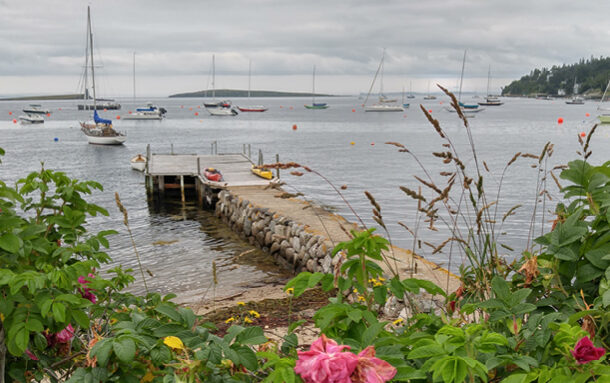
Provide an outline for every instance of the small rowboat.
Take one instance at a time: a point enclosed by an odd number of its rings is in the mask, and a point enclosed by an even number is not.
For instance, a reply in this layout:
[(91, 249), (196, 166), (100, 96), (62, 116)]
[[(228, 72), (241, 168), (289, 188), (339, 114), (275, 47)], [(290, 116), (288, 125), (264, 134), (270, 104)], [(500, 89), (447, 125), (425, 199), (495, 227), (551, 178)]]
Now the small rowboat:
[(146, 162), (147, 162), (146, 158), (140, 154), (137, 155), (130, 160), (132, 169), (140, 171), (144, 171), (146, 166)]
[(267, 179), (271, 179), (273, 178), (273, 174), (271, 170), (254, 165), (253, 164), (251, 169), (252, 173), (262, 178)]
[(206, 179), (211, 180), (209, 181), (219, 182), (223, 180), (222, 174), (217, 169), (213, 168), (205, 168), (203, 173)]

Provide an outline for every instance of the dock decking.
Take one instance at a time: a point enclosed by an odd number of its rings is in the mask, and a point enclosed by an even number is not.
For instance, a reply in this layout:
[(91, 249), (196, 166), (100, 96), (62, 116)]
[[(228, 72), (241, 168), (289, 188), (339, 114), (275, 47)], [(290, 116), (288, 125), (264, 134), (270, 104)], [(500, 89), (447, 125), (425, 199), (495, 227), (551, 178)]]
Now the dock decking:
[[(254, 175), (251, 171), (252, 162), (245, 156), (241, 154), (195, 155), (191, 154), (182, 154), (178, 155), (170, 154), (153, 154), (149, 157), (147, 171), (147, 176), (157, 177), (168, 176), (183, 176), (198, 177), (202, 183), (218, 187), (228, 188), (242, 186), (264, 186), (268, 185), (269, 181)], [(223, 176), (223, 182), (215, 182), (207, 180), (203, 175), (204, 168), (214, 168), (220, 171)]]

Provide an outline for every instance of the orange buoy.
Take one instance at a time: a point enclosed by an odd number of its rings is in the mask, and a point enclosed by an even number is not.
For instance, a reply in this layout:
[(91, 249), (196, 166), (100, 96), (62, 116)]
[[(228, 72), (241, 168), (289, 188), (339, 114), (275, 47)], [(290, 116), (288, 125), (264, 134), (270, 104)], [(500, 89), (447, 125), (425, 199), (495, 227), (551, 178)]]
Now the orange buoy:
[(580, 135), (582, 138), (586, 137), (586, 133), (585, 132), (581, 132)]
[(586, 117), (590, 117), (590, 113), (586, 113)]
[(104, 108), (103, 111), (106, 112), (107, 110), (107, 108)]
[(12, 111), (9, 111), (8, 114), (11, 115), (12, 115)]
[(352, 109), (352, 112), (355, 112), (355, 109)]
[(438, 103), (441, 105), (444, 103), (441, 101)]
[(17, 123), (17, 120), (15, 119), (13, 119), (13, 123)]
[(200, 105), (198, 105), (197, 108), (200, 109)]
[(296, 130), (295, 131), (297, 130), (297, 126), (298, 125), (294, 124), (293, 123), (292, 130)]
[(52, 115), (49, 113), (47, 113), (46, 116), (49, 117)]
[(192, 111), (193, 108), (191, 107), (190, 106), (189, 111)]
[(61, 107), (57, 109), (60, 111), (63, 109)]
[(559, 117), (557, 121), (558, 124), (562, 124), (564, 122), (563, 118)]
[(374, 146), (376, 144), (373, 142), (372, 141), (371, 146)]
[(194, 115), (197, 116), (200, 114), (197, 112), (195, 112)]
[(284, 107), (280, 105), (280, 108), (282, 108)]
[(355, 145), (355, 143), (356, 142), (352, 141), (351, 140), (350, 145)]
[(120, 114), (119, 116), (118, 114), (116, 117), (117, 120), (120, 120), (121, 118)]
[(132, 111), (128, 111), (129, 114), (132, 114)]
[(431, 113), (433, 112), (432, 109), (429, 109), (428, 112)]

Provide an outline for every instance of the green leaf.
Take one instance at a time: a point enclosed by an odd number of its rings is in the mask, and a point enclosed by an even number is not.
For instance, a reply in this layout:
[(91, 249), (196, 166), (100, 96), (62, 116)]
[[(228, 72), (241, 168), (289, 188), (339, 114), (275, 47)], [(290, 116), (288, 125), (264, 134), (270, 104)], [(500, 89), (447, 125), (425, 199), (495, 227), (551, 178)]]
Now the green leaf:
[(25, 323), (25, 327), (28, 331), (33, 332), (40, 332), (44, 331), (44, 328), (40, 320), (33, 318), (29, 318)]
[(118, 338), (113, 341), (112, 346), (114, 352), (117, 357), (120, 360), (125, 363), (130, 363), (135, 356), (136, 351), (136, 347), (135, 342), (130, 338), (124, 337), (122, 338)]
[(527, 374), (521, 373), (515, 373), (517, 374), (513, 374), (502, 380), (502, 383), (525, 383), (527, 380)]
[(255, 352), (247, 347), (243, 346), (241, 347), (235, 347), (235, 350), (239, 357), (241, 364), (249, 370), (256, 371), (258, 367), (258, 363)]
[(77, 310), (72, 310), (70, 311), (72, 316), (79, 326), (85, 329), (89, 328), (89, 318), (85, 312), (81, 310), (75, 309)]
[(60, 323), (64, 323), (66, 319), (65, 310), (66, 312), (65, 307), (62, 303), (58, 302), (54, 302), (52, 305), (52, 310), (54, 319)]
[(362, 337), (361, 343), (363, 347), (365, 347), (373, 344), (375, 340), (385, 325), (386, 324), (381, 322), (377, 322), (372, 324), (363, 332)]
[(159, 327), (153, 331), (154, 336), (161, 338), (164, 337), (171, 335), (175, 335), (175, 334), (185, 330), (184, 326), (171, 323), (173, 324), (166, 324)]
[(492, 289), (496, 296), (496, 297), (505, 302), (509, 301), (511, 295), (508, 283), (502, 278), (496, 275), (492, 280)]
[(598, 269), (594, 265), (590, 264), (585, 264), (578, 268), (576, 275), (577, 282), (583, 283), (591, 281), (598, 278), (604, 274), (604, 270)]
[(106, 366), (108, 362), (111, 351), (113, 347), (113, 338), (104, 338), (96, 343), (91, 350), (91, 357), (97, 357), (97, 361), (100, 366)]
[(408, 359), (414, 359), (429, 358), (445, 354), (445, 352), (441, 346), (435, 343), (433, 344), (422, 346), (415, 348), (407, 355)]
[(238, 334), (236, 338), (236, 342), (243, 344), (248, 344), (253, 345), (265, 343), (268, 339), (264, 335), (262, 328), (258, 327), (248, 327)]
[(182, 317), (175, 307), (168, 304), (163, 303), (155, 307), (155, 312), (156, 311), (168, 317), (174, 321), (177, 322), (182, 322)]
[(17, 236), (11, 233), (4, 233), (0, 238), (0, 248), (10, 253), (15, 254), (19, 252), (19, 249), (22, 243), (21, 239)]

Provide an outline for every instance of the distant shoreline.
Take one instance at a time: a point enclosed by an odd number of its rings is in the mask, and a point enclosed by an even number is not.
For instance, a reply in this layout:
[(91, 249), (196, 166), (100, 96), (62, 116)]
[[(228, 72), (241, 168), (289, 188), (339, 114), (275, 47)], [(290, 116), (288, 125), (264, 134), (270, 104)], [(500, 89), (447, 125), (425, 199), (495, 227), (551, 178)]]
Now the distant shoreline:
[(61, 100), (84, 100), (83, 94), (68, 94), (66, 95), (48, 95), (22, 96), (16, 97), (0, 98), (0, 101), (38, 101)]
[[(314, 93), (298, 92), (263, 91), (259, 90), (250, 90), (250, 96), (254, 97), (313, 97)], [(218, 89), (214, 91), (214, 97), (222, 98), (229, 97), (248, 97), (248, 90)], [(170, 95), (169, 98), (212, 98), (212, 90), (207, 90), (205, 91), (201, 91), (181, 93)], [(315, 97), (336, 97), (335, 95), (325, 94), (320, 94), (316, 93)]]

